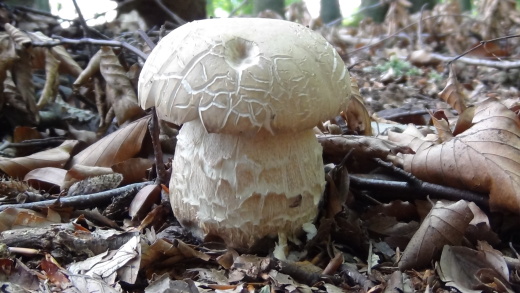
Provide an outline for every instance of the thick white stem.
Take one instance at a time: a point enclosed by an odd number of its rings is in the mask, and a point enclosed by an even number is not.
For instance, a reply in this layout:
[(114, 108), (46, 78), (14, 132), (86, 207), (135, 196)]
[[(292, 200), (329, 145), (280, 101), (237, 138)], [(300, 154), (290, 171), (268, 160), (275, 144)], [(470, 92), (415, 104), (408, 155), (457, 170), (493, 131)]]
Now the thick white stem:
[(265, 130), (252, 137), (223, 134), (208, 134), (200, 122), (196, 120), (185, 123), (179, 133), (170, 185), (170, 197), (174, 213), (182, 225), (190, 229), (201, 238), (210, 235), (221, 237), (230, 247), (245, 249), (250, 247), (258, 240), (266, 236), (273, 237), (284, 231), (290, 239), (301, 232), (303, 223), (312, 221), (316, 216), (318, 203), (325, 185), (322, 156), (322, 147), (317, 141), (312, 130), (273, 136)]

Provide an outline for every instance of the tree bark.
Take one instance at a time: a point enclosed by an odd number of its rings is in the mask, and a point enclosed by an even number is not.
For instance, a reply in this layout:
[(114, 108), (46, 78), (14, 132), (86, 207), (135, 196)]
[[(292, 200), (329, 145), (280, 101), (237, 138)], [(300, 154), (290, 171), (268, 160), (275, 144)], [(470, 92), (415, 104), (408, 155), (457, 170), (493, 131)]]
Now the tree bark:
[[(144, 20), (149, 28), (154, 26), (158, 27), (162, 25), (167, 21), (177, 23), (167, 13), (156, 4), (154, 0), (141, 0), (131, 1), (117, 0), (121, 3), (128, 3), (118, 7), (118, 13), (125, 13), (135, 9)], [(206, 0), (185, 0), (181, 1), (173, 0), (161, 0), (161, 1), (167, 9), (174, 13), (185, 21), (192, 21), (206, 18)]]
[(321, 0), (320, 18), (322, 19), (323, 23), (330, 23), (341, 18), (342, 18), (339, 2), (339, 0)]

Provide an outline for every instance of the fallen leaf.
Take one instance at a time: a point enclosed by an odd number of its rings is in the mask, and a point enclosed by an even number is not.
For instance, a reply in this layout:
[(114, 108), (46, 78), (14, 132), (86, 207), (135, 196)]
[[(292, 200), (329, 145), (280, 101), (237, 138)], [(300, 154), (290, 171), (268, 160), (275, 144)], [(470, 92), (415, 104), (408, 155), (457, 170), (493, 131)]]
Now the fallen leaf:
[[(504, 275), (504, 268), (507, 272), (507, 264), (503, 258), (498, 258), (485, 251), (477, 251), (466, 247), (445, 245), (442, 251), (441, 259), (440, 259), (437, 270), (441, 279), (448, 286), (453, 287), (465, 293), (496, 292), (513, 292), (510, 287), (508, 280), (509, 274)], [(492, 262), (488, 258), (493, 258)]]
[(371, 136), (372, 134), (371, 118), (364, 104), (363, 99), (359, 91), (357, 80), (351, 76), (351, 83), (352, 87), (351, 92), (351, 99), (349, 102), (346, 112), (341, 112), (341, 116), (347, 121), (347, 126), (349, 130), (357, 134), (362, 135), (366, 135)]
[(16, 229), (30, 227), (45, 227), (56, 223), (56, 221), (51, 221), (45, 215), (31, 210), (15, 208), (8, 208), (0, 212), (0, 232), (3, 231)]
[(73, 166), (79, 164), (89, 166), (110, 167), (127, 159), (134, 157), (140, 150), (142, 145), (142, 141), (147, 131), (149, 117), (144, 117), (125, 126), (98, 141), (81, 152), (74, 157), (71, 164)]
[(453, 137), (452, 131), (451, 131), (448, 120), (446, 116), (443, 111), (438, 111), (434, 113), (429, 112), (432, 118), (432, 120), (433, 124), (436, 129), (440, 139), (440, 142), (445, 142), (451, 140)]
[(59, 60), (55, 58), (50, 49), (45, 52), (45, 68), (46, 76), (44, 88), (40, 97), (38, 101), (37, 106), (40, 110), (45, 107), (48, 103), (54, 102), (58, 93), (59, 82), (59, 78), (58, 69), (60, 64)]
[(38, 168), (49, 167), (62, 167), (66, 164), (70, 157), (70, 153), (78, 142), (73, 140), (67, 140), (57, 147), (30, 155), (25, 157), (9, 158), (0, 158), (0, 170), (12, 178), (23, 179), (26, 174), (30, 171)]
[(89, 60), (89, 62), (86, 67), (80, 74), (77, 78), (73, 83), (74, 87), (79, 87), (86, 84), (90, 78), (94, 76), (95, 74), (99, 72), (102, 50), (98, 50)]
[(132, 183), (141, 182), (147, 178), (147, 172), (154, 164), (153, 160), (148, 159), (144, 158), (131, 158), (121, 162), (113, 165), (112, 170), (117, 173), (123, 174), (123, 180), (122, 185), (130, 184)]
[[(82, 71), (81, 67), (78, 64), (73, 57), (72, 57), (64, 46), (58, 45), (60, 46), (54, 46), (50, 48), (52, 54), (59, 62), (59, 72), (69, 74), (74, 77), (77, 77)], [(47, 48), (39, 47), (32, 48), (33, 58), (33, 67), (39, 69), (44, 68), (44, 62), (45, 58), (41, 55), (44, 55)], [(32, 41), (45, 42), (52, 42), (53, 40), (41, 32), (30, 32), (28, 35)]]
[(117, 57), (110, 47), (102, 47), (101, 50), (100, 71), (104, 78), (107, 84), (106, 95), (108, 100), (111, 104), (112, 109), (113, 107), (119, 126), (127, 121), (133, 121), (145, 115), (144, 110), (138, 105), (135, 90), (126, 74), (126, 70), (121, 65)]
[(157, 204), (160, 200), (161, 190), (160, 186), (156, 185), (149, 185), (144, 187), (136, 194), (129, 207), (128, 212), (129, 216), (133, 218), (138, 217), (144, 217), (150, 210), (153, 204)]
[(445, 88), (439, 93), (439, 97), (448, 103), (454, 109), (460, 114), (463, 113), (466, 108), (466, 104), (465, 100), (466, 98), (462, 88), (457, 79), (454, 68), (453, 64), (450, 65), (450, 70), (449, 74), (448, 81)]
[(490, 192), (490, 208), (494, 211), (505, 210), (520, 213), (520, 118), (496, 100), (489, 99), (476, 106), (472, 126), (449, 141), (441, 144), (434, 144), (417, 137), (403, 139), (403, 135), (392, 133), (388, 136), (390, 140), (403, 142), (415, 151), (416, 155), (404, 155), (404, 169), (420, 179), (430, 182), (480, 192)]
[(101, 278), (110, 285), (114, 284), (116, 275), (123, 281), (132, 284), (135, 282), (140, 265), (140, 236), (136, 235), (131, 238), (117, 250), (106, 252), (79, 262), (76, 262), (68, 266), (67, 269), (74, 274), (80, 274), (92, 277), (99, 277)]
[(59, 188), (63, 182), (64, 179), (67, 172), (67, 170), (61, 168), (49, 167), (42, 168), (38, 168), (31, 171), (25, 175), (24, 180), (34, 188), (46, 190), (48, 192), (52, 189), (57, 188), (59, 194)]
[(427, 266), (439, 257), (442, 249), (446, 244), (455, 245), (459, 245), (463, 238), (465, 231), (473, 217), (473, 215), (466, 201), (462, 200), (447, 206), (444, 206), (439, 202), (434, 206), (410, 241), (403, 253), (398, 265), (401, 271), (412, 269), (420, 269)]

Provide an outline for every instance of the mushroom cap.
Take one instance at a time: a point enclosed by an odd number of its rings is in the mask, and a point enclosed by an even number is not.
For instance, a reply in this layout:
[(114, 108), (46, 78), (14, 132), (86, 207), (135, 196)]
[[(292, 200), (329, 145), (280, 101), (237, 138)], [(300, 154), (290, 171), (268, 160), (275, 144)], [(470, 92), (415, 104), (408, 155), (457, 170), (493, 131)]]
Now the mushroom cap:
[(208, 133), (255, 134), (263, 129), (273, 134), (299, 131), (313, 127), (321, 121), (335, 117), (350, 99), (350, 77), (344, 63), (334, 48), (319, 34), (299, 24), (281, 20), (254, 18), (230, 18), (226, 19), (210, 19), (192, 22), (175, 29), (161, 40), (146, 61), (139, 78), (139, 102), (142, 108), (156, 107), (159, 118), (179, 125), (199, 118)]

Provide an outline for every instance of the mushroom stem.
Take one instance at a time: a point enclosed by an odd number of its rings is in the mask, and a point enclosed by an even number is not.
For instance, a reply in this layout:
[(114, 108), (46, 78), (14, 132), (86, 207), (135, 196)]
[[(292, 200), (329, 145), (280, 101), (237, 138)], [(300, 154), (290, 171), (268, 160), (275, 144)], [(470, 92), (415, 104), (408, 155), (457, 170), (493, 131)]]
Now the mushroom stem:
[(322, 147), (317, 141), (312, 129), (299, 132), (273, 135), (264, 130), (253, 136), (244, 136), (207, 133), (199, 119), (184, 124), (179, 133), (170, 185), (170, 198), (174, 213), (184, 227), (191, 229), (197, 236), (219, 236), (230, 246), (239, 249), (250, 247), (258, 240), (266, 236), (273, 237), (284, 231), (290, 240), (302, 231), (302, 224), (315, 220), (317, 208), (325, 183), (322, 156)]

